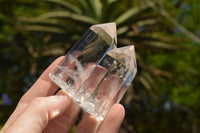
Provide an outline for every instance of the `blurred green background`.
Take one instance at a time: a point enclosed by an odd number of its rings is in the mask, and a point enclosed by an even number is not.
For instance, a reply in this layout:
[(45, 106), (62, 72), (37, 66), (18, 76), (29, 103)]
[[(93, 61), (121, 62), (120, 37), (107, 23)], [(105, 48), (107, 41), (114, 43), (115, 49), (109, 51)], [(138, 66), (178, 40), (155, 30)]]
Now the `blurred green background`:
[(0, 126), (2, 127), (14, 109), (21, 96), (25, 93), (36, 80), (46, 67), (58, 57), (65, 54), (89, 27), (94, 24), (109, 22), (116, 22), (118, 30), (118, 47), (134, 44), (136, 49), (137, 56), (138, 72), (136, 77), (132, 85), (128, 90), (121, 103), (123, 104), (126, 110), (126, 117), (120, 130), (121, 133), (167, 133), (171, 132), (192, 133), (200, 133), (200, 76), (199, 72), (200, 64), (200, 0), (43, 0), (39, 1), (29, 0), (0, 0), (0, 97)]

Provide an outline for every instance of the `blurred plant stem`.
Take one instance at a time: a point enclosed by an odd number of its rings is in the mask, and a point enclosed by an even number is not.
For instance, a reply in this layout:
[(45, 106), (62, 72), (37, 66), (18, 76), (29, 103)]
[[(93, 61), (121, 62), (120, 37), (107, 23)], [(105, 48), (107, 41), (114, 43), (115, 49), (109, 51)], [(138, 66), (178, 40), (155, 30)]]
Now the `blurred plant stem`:
[(156, 5), (160, 3), (162, 3), (161, 0), (157, 3), (156, 3), (151, 0), (146, 0), (149, 6), (164, 17), (174, 25), (174, 27), (178, 28), (178, 29), (188, 37), (198, 44), (200, 45), (200, 38), (188, 30), (183, 26), (175, 19), (165, 10), (164, 5), (164, 4), (157, 6)]

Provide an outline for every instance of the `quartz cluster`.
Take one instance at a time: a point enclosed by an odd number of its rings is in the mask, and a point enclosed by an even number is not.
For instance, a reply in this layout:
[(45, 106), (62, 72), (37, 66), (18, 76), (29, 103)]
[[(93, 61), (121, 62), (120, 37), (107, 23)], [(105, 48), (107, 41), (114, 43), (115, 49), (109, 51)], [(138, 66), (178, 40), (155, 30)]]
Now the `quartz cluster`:
[(106, 24), (93, 25), (89, 29), (81, 38), (71, 49), (65, 56), (65, 58), (57, 65), (53, 71), (49, 74), (51, 79), (62, 89), (66, 91), (79, 106), (87, 112), (94, 116), (98, 120), (102, 121), (112, 105), (119, 102), (128, 88), (136, 74), (137, 70), (135, 52), (133, 45), (117, 48), (117, 40), (116, 23), (104, 23)]

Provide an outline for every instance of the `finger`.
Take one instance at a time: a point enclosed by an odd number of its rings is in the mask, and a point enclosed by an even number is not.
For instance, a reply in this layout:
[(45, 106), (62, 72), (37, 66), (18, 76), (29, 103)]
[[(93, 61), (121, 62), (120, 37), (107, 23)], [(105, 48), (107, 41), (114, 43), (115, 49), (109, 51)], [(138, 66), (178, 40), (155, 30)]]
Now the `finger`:
[[(70, 62), (67, 58), (67, 56), (62, 56), (58, 58), (43, 72), (43, 73), (35, 83), (29, 90), (22, 98), (20, 101), (20, 102), (24, 102), (24, 101), (26, 102), (31, 100), (35, 98), (36, 97), (40, 97), (52, 95), (57, 91), (58, 87), (49, 77), (49, 73), (55, 68), (58, 63), (60, 63), (60, 65), (64, 65), (65, 64), (67, 66), (72, 64), (68, 63)], [(80, 53), (79, 51), (75, 51), (70, 54), (75, 58), (77, 58), (77, 57)], [(62, 63), (61, 61), (62, 59)]]
[(27, 107), (22, 113), (8, 129), (7, 132), (24, 133), (30, 132), (37, 133), (35, 132), (41, 133), (43, 130), (47, 125), (50, 120), (54, 119), (62, 114), (69, 106), (71, 102), (71, 98), (69, 96), (65, 95), (55, 95), (57, 96), (42, 97), (34, 99)]
[(96, 133), (96, 130), (97, 132), (99, 126), (101, 122), (101, 121), (96, 120), (91, 114), (87, 113), (86, 113), (83, 118), (78, 127), (77, 128), (76, 133)]
[(42, 73), (42, 74), (39, 78), (34, 84), (27, 92), (22, 98), (20, 101), (21, 102), (28, 102), (37, 97), (40, 97), (52, 95), (57, 91), (58, 87), (49, 77), (49, 74), (56, 66), (63, 58), (64, 60), (64, 56), (62, 56), (58, 58)]
[[(80, 108), (72, 101), (67, 110), (60, 116), (55, 119), (51, 120), (48, 125), (43, 132), (44, 133), (55, 133), (55, 131), (59, 133), (65, 133), (70, 132), (73, 127), (76, 120), (80, 111)], [(58, 92), (58, 94), (67, 95), (63, 90), (62, 90)]]
[(5, 128), (9, 127), (12, 123), (21, 113), (26, 107), (28, 105), (30, 101), (36, 97), (48, 95), (52, 94), (57, 90), (58, 86), (56, 85), (50, 80), (48, 75), (53, 69), (64, 57), (65, 56), (62, 56), (54, 61), (43, 73), (33, 86), (32, 86), (28, 92), (24, 94), (24, 95), (19, 102), (15, 110), (10, 117), (4, 126)]
[(117, 133), (124, 119), (125, 113), (124, 107), (123, 106), (119, 104), (114, 104), (116, 105), (113, 105), (108, 113), (105, 118), (101, 126), (98, 131), (98, 133)]

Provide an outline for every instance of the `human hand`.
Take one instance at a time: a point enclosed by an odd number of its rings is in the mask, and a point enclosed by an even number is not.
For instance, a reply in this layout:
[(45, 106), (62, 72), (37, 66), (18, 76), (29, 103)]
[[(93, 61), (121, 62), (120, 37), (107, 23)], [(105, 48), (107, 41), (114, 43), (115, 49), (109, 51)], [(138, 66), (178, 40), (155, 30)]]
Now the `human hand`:
[[(15, 110), (6, 123), (1, 131), (7, 133), (56, 133), (54, 132), (63, 133), (68, 133), (73, 127), (79, 113), (80, 109), (71, 99), (64, 91), (60, 91), (56, 92), (58, 90), (58, 86), (51, 81), (48, 75), (52, 70), (64, 57), (61, 57), (56, 60), (49, 66), (35, 83), (24, 95), (19, 102)], [(119, 129), (122, 122), (125, 114), (123, 106), (119, 104), (113, 105), (102, 123), (100, 123), (94, 119), (91, 115), (87, 114), (85, 115), (77, 128), (76, 133), (92, 133), (97, 131), (97, 129), (99, 133), (116, 133)]]

